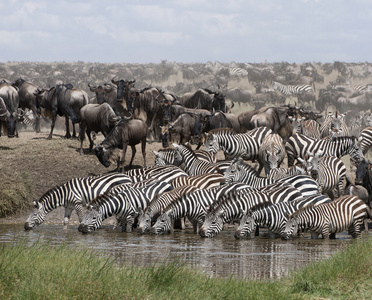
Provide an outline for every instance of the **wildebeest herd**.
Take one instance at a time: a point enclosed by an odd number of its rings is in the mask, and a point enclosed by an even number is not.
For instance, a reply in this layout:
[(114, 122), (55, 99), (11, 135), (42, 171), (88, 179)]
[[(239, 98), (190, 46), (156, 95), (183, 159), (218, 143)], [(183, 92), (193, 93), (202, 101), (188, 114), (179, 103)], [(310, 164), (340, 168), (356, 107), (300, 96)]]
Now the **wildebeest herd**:
[[(35, 208), (25, 223), (25, 230), (32, 229), (43, 222), (48, 212), (60, 206), (65, 207), (65, 226), (73, 210), (77, 212), (80, 224), (79, 231), (88, 233), (98, 229), (106, 217), (117, 216), (117, 224), (123, 231), (160, 234), (172, 232), (174, 228), (184, 228), (185, 216), (193, 224), (194, 232), (203, 237), (213, 237), (223, 229), (225, 224), (240, 223), (235, 234), (236, 239), (259, 233), (259, 227), (267, 227), (271, 233), (286, 239), (296, 236), (300, 232), (309, 230), (313, 237), (334, 238), (337, 233), (347, 230), (354, 237), (359, 237), (363, 226), (368, 231), (367, 220), (372, 218), (371, 210), (372, 181), (371, 164), (365, 156), (372, 144), (372, 117), (368, 105), (371, 94), (370, 85), (352, 87), (342, 80), (345, 71), (336, 64), (340, 75), (337, 82), (330, 82), (326, 89), (321, 89), (316, 97), (314, 81), (319, 80), (319, 75), (309, 72), (309, 66), (300, 69), (307, 75), (283, 77), (258, 68), (248, 69), (248, 80), (255, 83), (257, 93), (245, 97), (257, 98), (254, 108), (235, 114), (231, 112), (235, 102), (226, 100), (229, 91), (219, 85), (215, 88), (201, 87), (181, 95), (151, 86), (140, 89), (136, 88), (136, 80), (112, 78), (110, 82), (93, 87), (91, 80), (86, 84), (95, 97), (91, 97), (82, 89), (74, 88), (72, 84), (59, 82), (53, 87), (43, 88), (19, 78), (13, 82), (4, 79), (0, 85), (0, 118), (6, 124), (8, 137), (18, 136), (17, 124), (23, 120), (27, 110), (33, 113), (35, 130), (40, 131), (40, 119), (47, 117), (52, 121), (48, 139), (51, 139), (57, 116), (65, 116), (66, 138), (70, 138), (69, 122), (73, 124), (73, 136), (78, 136), (74, 125), (79, 123), (80, 153), (83, 154), (83, 143), (86, 133), (89, 141), (89, 150), (94, 150), (98, 160), (107, 167), (113, 162), (117, 162), (117, 172), (82, 178), (73, 178), (62, 185), (51, 188), (39, 200), (34, 202)], [(146, 143), (162, 141), (163, 148), (156, 151), (154, 165), (146, 168)], [(141, 169), (130, 169), (139, 142), (141, 146), (144, 163)], [(124, 170), (127, 145), (133, 147), (128, 171)], [(267, 81), (257, 76), (258, 69), (263, 74), (271, 74), (271, 86), (266, 85)], [(101, 132), (105, 140), (94, 146), (93, 137)], [(238, 76), (238, 67), (229, 69), (230, 76)], [(344, 155), (350, 155), (350, 169), (342, 159)], [(222, 151), (226, 159), (217, 161), (216, 153)], [(297, 104), (288, 104), (288, 98), (295, 99)], [(338, 108), (327, 112), (328, 105)], [(349, 176), (355, 171), (355, 181)]]

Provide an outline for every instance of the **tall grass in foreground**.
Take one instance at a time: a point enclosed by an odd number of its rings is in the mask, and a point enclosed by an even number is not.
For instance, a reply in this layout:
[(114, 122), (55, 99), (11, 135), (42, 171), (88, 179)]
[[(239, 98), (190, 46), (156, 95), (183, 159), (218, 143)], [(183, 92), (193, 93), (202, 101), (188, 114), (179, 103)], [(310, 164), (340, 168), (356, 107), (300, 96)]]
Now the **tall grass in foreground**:
[(114, 258), (105, 258), (88, 249), (73, 249), (68, 246), (53, 247), (39, 242), (30, 247), (22, 244), (0, 246), (0, 299), (179, 299), (183, 298), (192, 299), (306, 299), (318, 297), (361, 299), (372, 299), (372, 267), (371, 240), (361, 240), (354, 243), (344, 251), (338, 253), (331, 258), (312, 264), (288, 277), (280, 280), (272, 281), (251, 281), (232, 278), (225, 279), (211, 278), (204, 274), (191, 269), (176, 261), (159, 266), (143, 267), (132, 267), (116, 264)]

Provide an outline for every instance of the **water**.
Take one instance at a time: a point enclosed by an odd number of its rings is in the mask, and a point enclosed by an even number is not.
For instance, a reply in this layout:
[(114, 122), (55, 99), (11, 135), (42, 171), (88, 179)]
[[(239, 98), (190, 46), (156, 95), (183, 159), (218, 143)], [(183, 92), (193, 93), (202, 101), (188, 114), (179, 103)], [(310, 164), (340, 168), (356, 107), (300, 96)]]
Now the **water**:
[(233, 276), (249, 279), (275, 279), (289, 274), (291, 270), (294, 270), (311, 262), (329, 257), (352, 242), (352, 238), (345, 233), (338, 234), (336, 240), (311, 240), (310, 235), (292, 240), (287, 241), (276, 238), (269, 238), (264, 231), (259, 237), (243, 240), (236, 240), (233, 235), (235, 228), (230, 228), (211, 239), (204, 239), (193, 233), (191, 228), (184, 231), (175, 231), (172, 235), (157, 236), (148, 234), (142, 235), (135, 233), (124, 233), (114, 229), (108, 225), (91, 234), (84, 235), (77, 231), (77, 226), (71, 226), (65, 230), (63, 226), (43, 224), (32, 231), (23, 231), (23, 225), (0, 225), (0, 243), (17, 243), (24, 240), (29, 246), (39, 240), (49, 242), (52, 246), (66, 244), (72, 247), (84, 246), (93, 249), (98, 250), (105, 255), (111, 255), (121, 262), (131, 265), (145, 266), (164, 263), (175, 259), (214, 277), (226, 277)]

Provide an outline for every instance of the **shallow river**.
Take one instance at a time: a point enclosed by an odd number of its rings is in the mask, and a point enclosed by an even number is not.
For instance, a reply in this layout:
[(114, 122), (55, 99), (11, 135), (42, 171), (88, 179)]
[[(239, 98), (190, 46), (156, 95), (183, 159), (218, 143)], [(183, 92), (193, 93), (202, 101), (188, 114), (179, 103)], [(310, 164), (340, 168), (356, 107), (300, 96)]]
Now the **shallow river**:
[(44, 224), (29, 232), (24, 231), (22, 225), (0, 225), (0, 243), (16, 243), (22, 240), (26, 241), (30, 245), (38, 240), (49, 241), (51, 245), (60, 245), (66, 243), (71, 246), (85, 246), (116, 257), (118, 261), (141, 266), (158, 264), (176, 259), (194, 268), (198, 268), (210, 276), (227, 277), (231, 275), (242, 278), (259, 279), (274, 279), (287, 275), (290, 271), (298, 268), (310, 262), (326, 258), (352, 242), (351, 238), (346, 233), (338, 234), (337, 240), (311, 240), (307, 234), (302, 238), (286, 241), (276, 238), (269, 238), (263, 231), (259, 237), (243, 240), (235, 240), (234, 235), (234, 228), (225, 230), (212, 239), (204, 239), (193, 233), (191, 229), (183, 231), (175, 231), (172, 235), (156, 236), (147, 234), (142, 236), (135, 233), (122, 233), (107, 225), (92, 234), (84, 235), (77, 231), (77, 226), (71, 226), (67, 229), (63, 229), (63, 226)]

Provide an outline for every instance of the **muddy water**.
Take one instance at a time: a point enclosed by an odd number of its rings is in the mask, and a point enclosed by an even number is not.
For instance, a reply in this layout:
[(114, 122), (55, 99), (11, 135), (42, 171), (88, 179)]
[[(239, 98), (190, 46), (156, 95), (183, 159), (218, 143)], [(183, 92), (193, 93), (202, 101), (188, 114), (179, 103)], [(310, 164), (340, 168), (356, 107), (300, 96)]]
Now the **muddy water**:
[(353, 241), (346, 233), (339, 234), (337, 240), (312, 240), (306, 235), (302, 238), (286, 241), (276, 238), (269, 238), (264, 231), (259, 237), (243, 240), (234, 240), (234, 228), (226, 229), (213, 239), (204, 239), (188, 230), (182, 231), (176, 231), (172, 234), (163, 236), (145, 235), (139, 235), (135, 233), (123, 233), (115, 230), (110, 226), (106, 226), (92, 234), (84, 235), (77, 231), (77, 227), (72, 226), (67, 229), (57, 225), (42, 225), (30, 232), (24, 232), (22, 225), (0, 225), (0, 243), (16, 243), (24, 240), (29, 246), (38, 240), (47, 241), (52, 245), (67, 244), (72, 247), (83, 246), (100, 251), (106, 255), (111, 255), (121, 262), (142, 266), (159, 264), (176, 259), (194, 268), (198, 268), (210, 276), (224, 277), (233, 276), (252, 279), (274, 279), (287, 275), (290, 271), (298, 268), (310, 262), (329, 257), (335, 252), (349, 244)]

